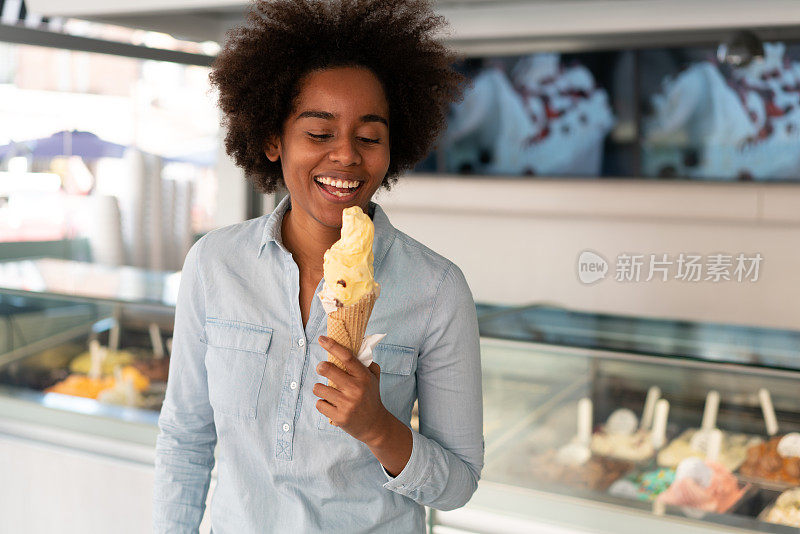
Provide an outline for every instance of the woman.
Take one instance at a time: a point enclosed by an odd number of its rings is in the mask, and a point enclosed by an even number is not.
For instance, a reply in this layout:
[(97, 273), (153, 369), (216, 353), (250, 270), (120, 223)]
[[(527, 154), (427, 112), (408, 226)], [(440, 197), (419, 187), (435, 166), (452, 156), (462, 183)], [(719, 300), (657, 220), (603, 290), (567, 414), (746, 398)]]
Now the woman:
[[(211, 507), (212, 530), (217, 533), (278, 532), (424, 532), (424, 506), (450, 510), (466, 503), (476, 488), (483, 462), (480, 356), (475, 306), (464, 276), (456, 265), (394, 228), (371, 196), (425, 156), (443, 126), (449, 103), (460, 97), (461, 76), (451, 69), (452, 55), (432, 36), (444, 23), (423, 0), (275, 0), (256, 2), (247, 25), (232, 32), (211, 73), (227, 127), (226, 150), (261, 190), (269, 193), (284, 184), (289, 193), (270, 215), (210, 232), (191, 249), (185, 261), (176, 314), (169, 384), (159, 423), (153, 522), (156, 532), (196, 531), (201, 521), (217, 444), (218, 476)], [(373, 353), (375, 362), (365, 368), (348, 350), (325, 337), (325, 313), (316, 294), (322, 287), (323, 252), (339, 239), (343, 208), (359, 205), (374, 222), (374, 275), (382, 290), (369, 321), (368, 333), (388, 333)], [(419, 399), (419, 433), (410, 429), (412, 405)], [(345, 363), (346, 373), (326, 361), (329, 351)], [(339, 390), (325, 385), (330, 378)]]

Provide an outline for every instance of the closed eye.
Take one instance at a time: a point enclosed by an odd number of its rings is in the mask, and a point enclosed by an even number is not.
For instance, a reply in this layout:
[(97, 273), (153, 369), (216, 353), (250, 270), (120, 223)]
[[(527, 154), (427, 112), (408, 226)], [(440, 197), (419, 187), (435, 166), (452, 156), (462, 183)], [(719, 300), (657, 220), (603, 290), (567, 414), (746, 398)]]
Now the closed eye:
[[(310, 132), (306, 132), (309, 137), (316, 140), (320, 140), (320, 141), (332, 138), (334, 136), (331, 134), (315, 134)], [(375, 139), (363, 137), (359, 137), (358, 139), (363, 142), (371, 144), (376, 144), (380, 143), (380, 139)]]

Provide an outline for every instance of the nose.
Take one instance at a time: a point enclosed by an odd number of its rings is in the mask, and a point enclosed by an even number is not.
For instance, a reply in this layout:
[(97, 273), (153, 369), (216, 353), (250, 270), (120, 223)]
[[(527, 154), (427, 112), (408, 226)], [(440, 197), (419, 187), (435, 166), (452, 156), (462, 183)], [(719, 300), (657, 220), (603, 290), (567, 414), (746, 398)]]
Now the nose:
[(357, 165), (361, 163), (361, 155), (355, 143), (355, 141), (347, 138), (340, 138), (332, 145), (329, 154), (329, 158), (331, 162), (335, 162), (345, 166)]

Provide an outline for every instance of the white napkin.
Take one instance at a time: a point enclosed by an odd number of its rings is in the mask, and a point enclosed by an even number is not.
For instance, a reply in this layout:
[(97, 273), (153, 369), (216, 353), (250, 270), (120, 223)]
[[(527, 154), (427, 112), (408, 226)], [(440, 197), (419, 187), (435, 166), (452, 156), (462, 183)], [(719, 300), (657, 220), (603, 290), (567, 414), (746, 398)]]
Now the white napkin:
[(374, 334), (372, 335), (365, 336), (360, 347), (356, 357), (364, 366), (368, 367), (373, 361), (372, 353), (374, 348), (387, 334)]

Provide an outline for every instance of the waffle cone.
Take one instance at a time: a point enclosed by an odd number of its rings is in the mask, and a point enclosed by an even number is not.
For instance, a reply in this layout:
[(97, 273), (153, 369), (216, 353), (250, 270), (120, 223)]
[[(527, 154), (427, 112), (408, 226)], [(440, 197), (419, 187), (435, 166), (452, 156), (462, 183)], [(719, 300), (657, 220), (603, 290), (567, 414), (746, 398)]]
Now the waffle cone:
[[(373, 291), (360, 299), (353, 305), (338, 308), (327, 315), (327, 336), (350, 350), (356, 356), (366, 332), (366, 328), (377, 297)], [(328, 352), (328, 361), (332, 363), (341, 369), (346, 370), (341, 361), (333, 355)], [(327, 385), (336, 388), (335, 384), (329, 380)]]

